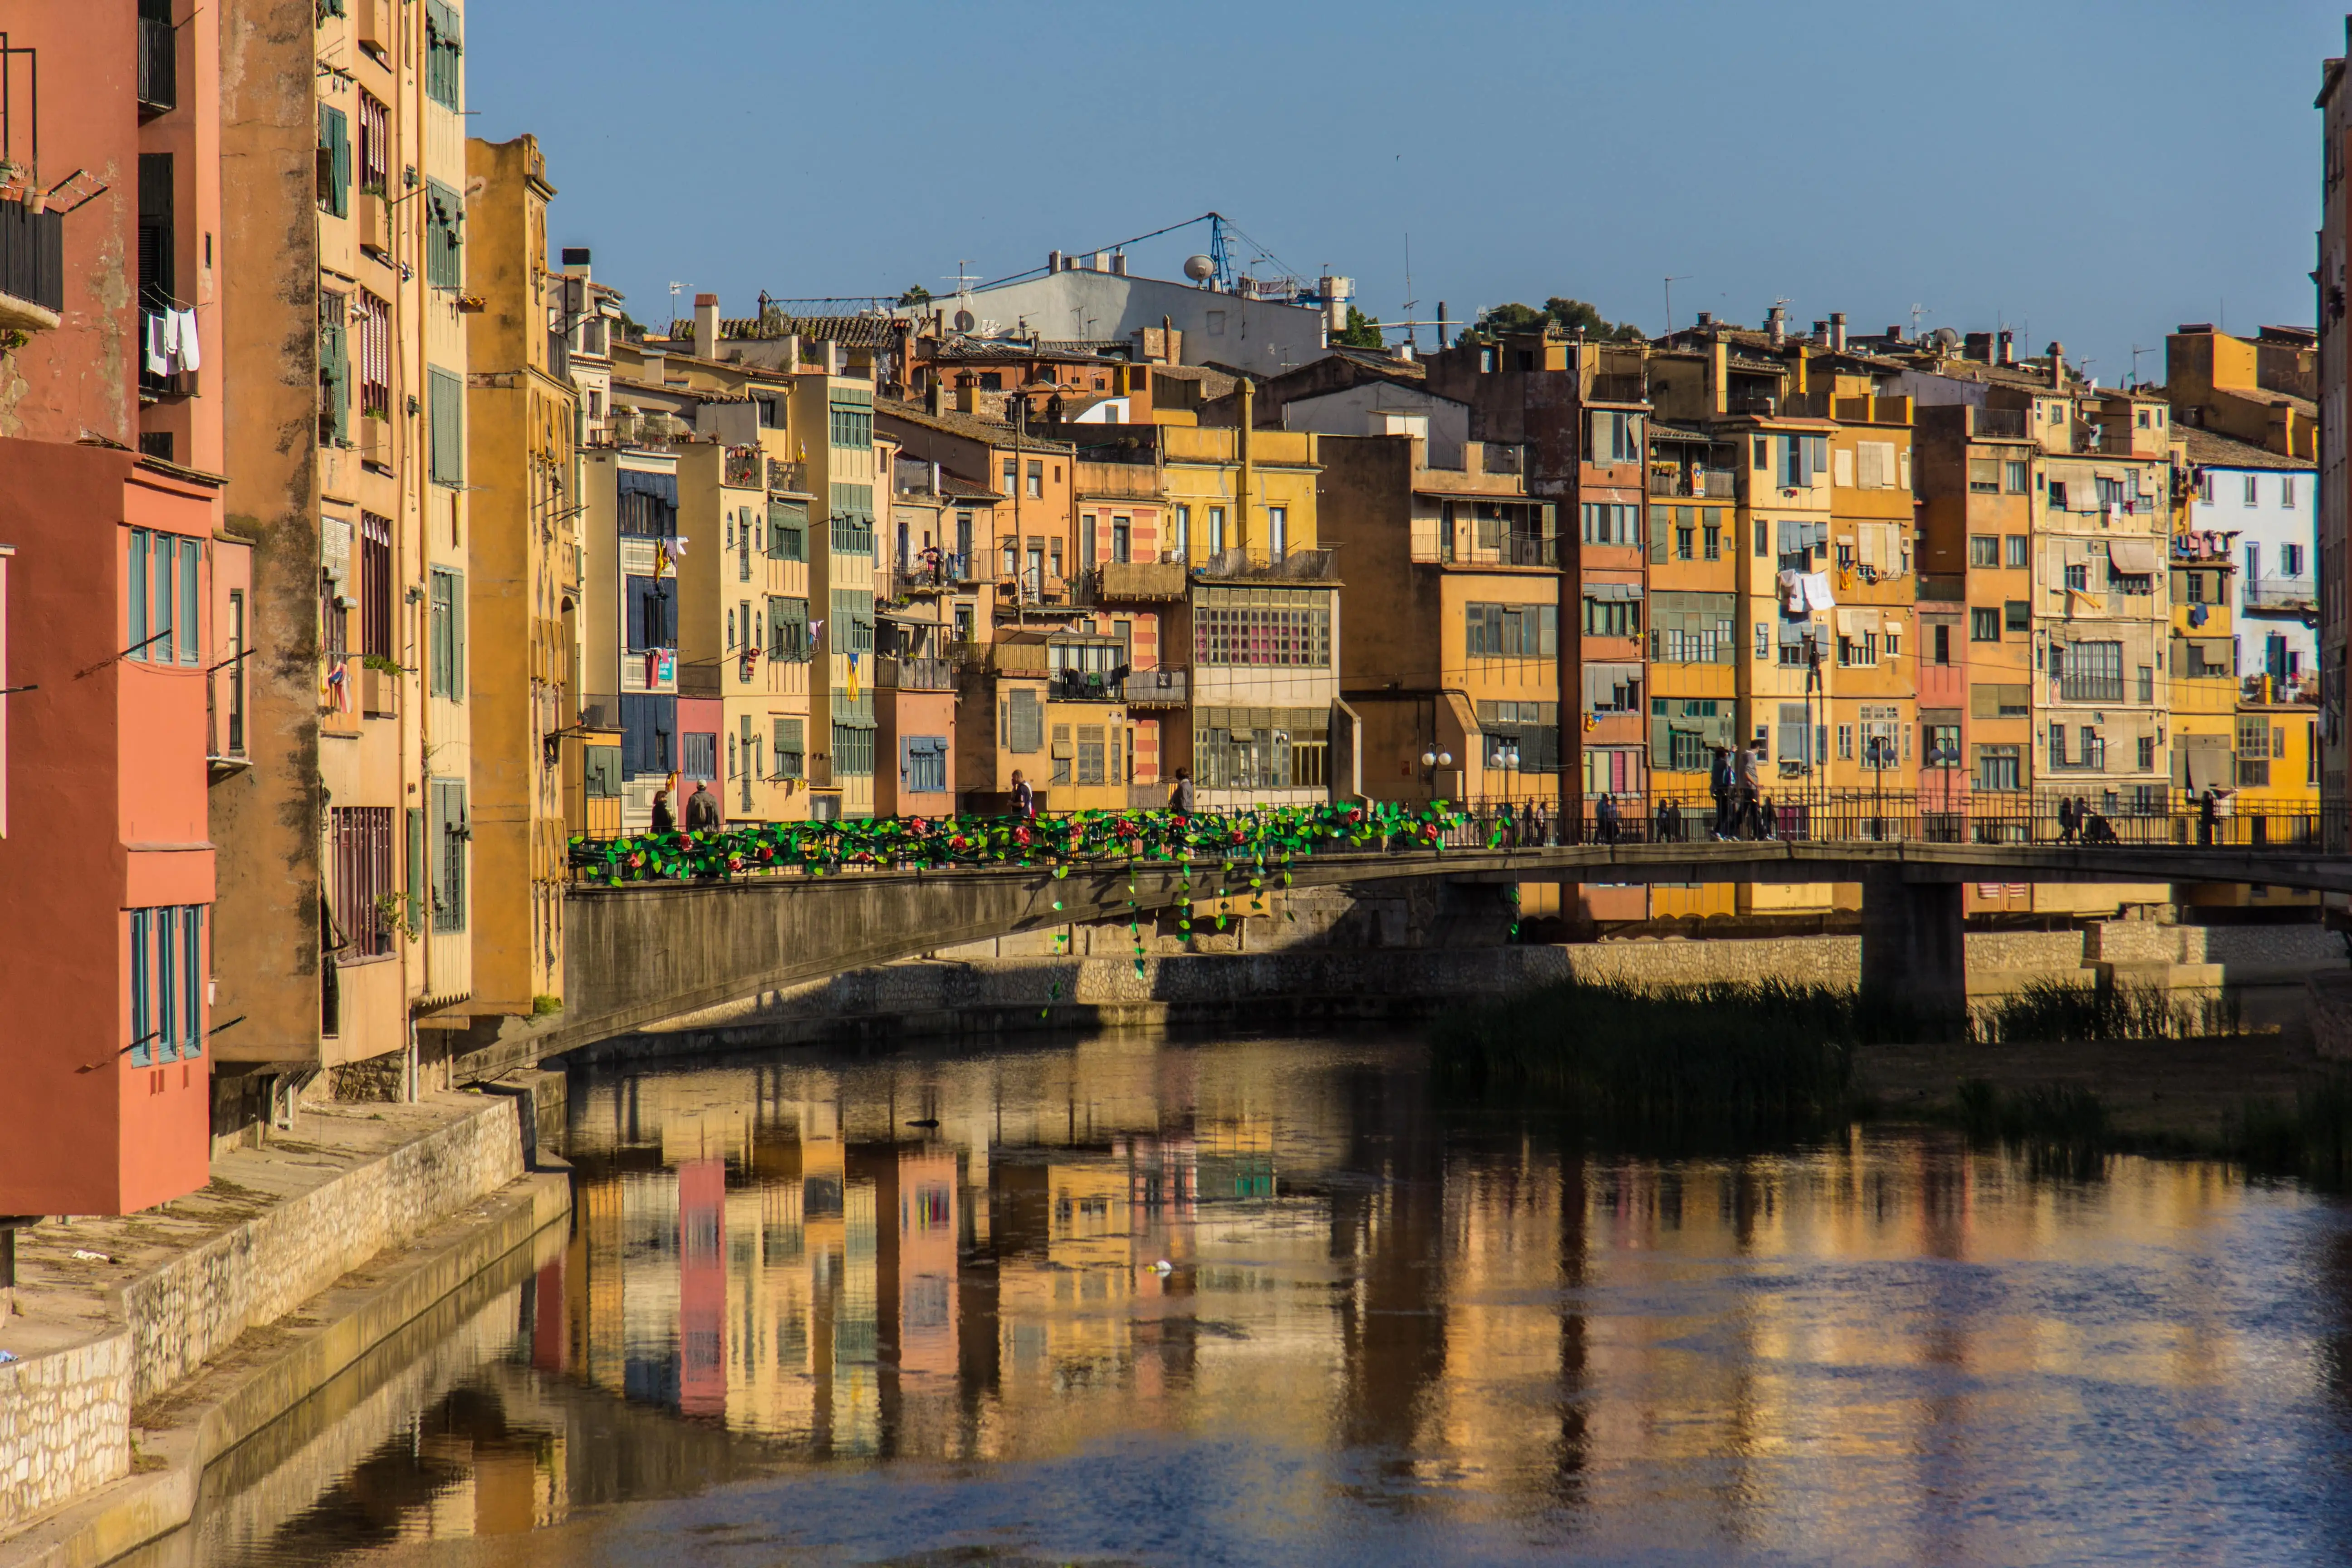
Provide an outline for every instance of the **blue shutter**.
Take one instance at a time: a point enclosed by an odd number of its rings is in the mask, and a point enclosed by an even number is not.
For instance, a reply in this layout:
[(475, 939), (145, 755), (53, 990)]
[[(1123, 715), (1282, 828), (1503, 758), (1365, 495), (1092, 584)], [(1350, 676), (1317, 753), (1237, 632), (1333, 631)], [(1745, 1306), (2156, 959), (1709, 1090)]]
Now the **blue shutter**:
[(128, 640), (132, 658), (145, 660), (149, 655), (144, 644), (151, 634), (149, 626), (150, 561), (151, 534), (146, 530), (133, 529), (130, 532), (126, 595), (128, 607)]
[(202, 939), (205, 907), (189, 905), (183, 911), (182, 923), (184, 992), (187, 999), (186, 1006), (184, 1055), (192, 1059), (202, 1056), (205, 1040), (205, 1011), (206, 983)]

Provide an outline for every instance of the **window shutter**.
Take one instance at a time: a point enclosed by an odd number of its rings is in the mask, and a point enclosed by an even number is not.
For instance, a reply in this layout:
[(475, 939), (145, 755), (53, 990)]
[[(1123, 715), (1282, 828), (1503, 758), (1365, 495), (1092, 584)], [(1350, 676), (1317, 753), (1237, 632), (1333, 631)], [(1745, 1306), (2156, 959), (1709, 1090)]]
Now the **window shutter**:
[(464, 384), (458, 377), (440, 369), (428, 367), (430, 410), (430, 476), (434, 483), (459, 487), (464, 484), (465, 464)]
[(178, 660), (184, 665), (195, 665), (200, 656), (198, 641), (200, 625), (198, 579), (198, 545), (193, 539), (183, 539), (180, 543), (179, 604), (175, 641), (178, 647)]
[(150, 552), (151, 534), (145, 530), (130, 530), (126, 593), (128, 614), (128, 639), (131, 659), (147, 660), (150, 649), (142, 646), (149, 637)]

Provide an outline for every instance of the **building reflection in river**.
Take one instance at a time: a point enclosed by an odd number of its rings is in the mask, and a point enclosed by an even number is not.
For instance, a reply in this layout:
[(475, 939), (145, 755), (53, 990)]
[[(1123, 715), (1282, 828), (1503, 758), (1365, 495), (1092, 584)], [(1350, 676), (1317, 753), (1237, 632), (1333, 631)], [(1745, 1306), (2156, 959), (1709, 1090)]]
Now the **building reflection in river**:
[[(744, 1068), (578, 1083), (572, 1131), (583, 1219), (568, 1273), (573, 1359), (592, 1382), (814, 1455), (1049, 1459), (1132, 1432), (1235, 1433), (1324, 1457), (1329, 1486), (1409, 1510), (1485, 1494), (1513, 1513), (1602, 1504), (1673, 1506), (1699, 1532), (1739, 1541), (1760, 1513), (1791, 1513), (1821, 1539), (1897, 1523), (1921, 1554), (1996, 1529), (1947, 1503), (2015, 1460), (1985, 1450), (1982, 1429), (2023, 1423), (2044, 1439), (2063, 1414), (2028, 1406), (2087, 1380), (2177, 1395), (2283, 1376), (2247, 1346), (2239, 1315), (2200, 1271), (2241, 1217), (2242, 1186), (2221, 1166), (2126, 1162), (2104, 1184), (2037, 1183), (2018, 1163), (1913, 1135), (1790, 1158), (1675, 1164), (1567, 1159), (1540, 1140), (1442, 1130), (1407, 1053), (1286, 1042), (1194, 1047), (1108, 1038), (1055, 1052)], [(2135, 1268), (2157, 1247), (2200, 1262), (2164, 1285), (2160, 1311), (2042, 1291), (2038, 1268)], [(2055, 1444), (2032, 1460), (2042, 1488), (2111, 1481), (2112, 1452)], [(1840, 1483), (1794, 1459), (1838, 1461)]]

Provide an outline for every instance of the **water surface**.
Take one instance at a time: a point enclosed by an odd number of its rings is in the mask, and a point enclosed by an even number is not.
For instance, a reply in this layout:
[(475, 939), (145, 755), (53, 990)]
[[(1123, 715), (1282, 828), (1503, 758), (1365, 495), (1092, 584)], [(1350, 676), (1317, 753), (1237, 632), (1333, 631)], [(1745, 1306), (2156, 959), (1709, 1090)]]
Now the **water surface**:
[(574, 1079), (572, 1155), (579, 1170), (574, 1232), (486, 1281), (308, 1409), (214, 1469), (197, 1524), (141, 1556), (144, 1564), (869, 1563), (920, 1556), (1151, 1563), (2306, 1563), (2352, 1558), (2352, 1226), (2334, 1201), (2247, 1183), (2225, 1165), (2111, 1159), (2093, 1179), (2058, 1178), (1935, 1131), (1894, 1130), (1775, 1156), (1662, 1162), (1567, 1148), (1544, 1119), (1435, 1106), (1412, 1044), (1282, 1039), (1198, 1044), (1117, 1037), (988, 1055), (782, 1056), (751, 1064)]

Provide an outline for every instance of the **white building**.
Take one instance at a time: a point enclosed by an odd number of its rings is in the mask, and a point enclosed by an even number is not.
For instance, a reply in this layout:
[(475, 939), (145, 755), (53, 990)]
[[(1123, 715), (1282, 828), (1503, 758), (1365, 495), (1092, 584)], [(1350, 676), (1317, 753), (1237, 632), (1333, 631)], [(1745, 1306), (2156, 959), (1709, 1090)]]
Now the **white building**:
[[(940, 310), (953, 330), (1034, 333), (1053, 342), (1120, 342), (1136, 331), (1171, 326), (1181, 332), (1181, 363), (1223, 365), (1260, 376), (1275, 375), (1320, 358), (1326, 351), (1328, 312), (1322, 303), (1257, 298), (1187, 282), (1132, 277), (1124, 273), (1125, 257), (1102, 254), (1086, 258), (1055, 253), (1059, 270), (973, 290), (970, 296), (937, 300), (925, 309)], [(969, 324), (953, 318), (966, 310), (974, 318)]]
[(2249, 695), (2260, 698), (2259, 678), (2270, 675), (2277, 696), (2317, 676), (2316, 481), (2314, 463), (2280, 455), (2211, 432), (2184, 426), (2188, 458), (2196, 476), (2188, 521), (2190, 533), (2234, 534), (2235, 626), (2238, 668)]

